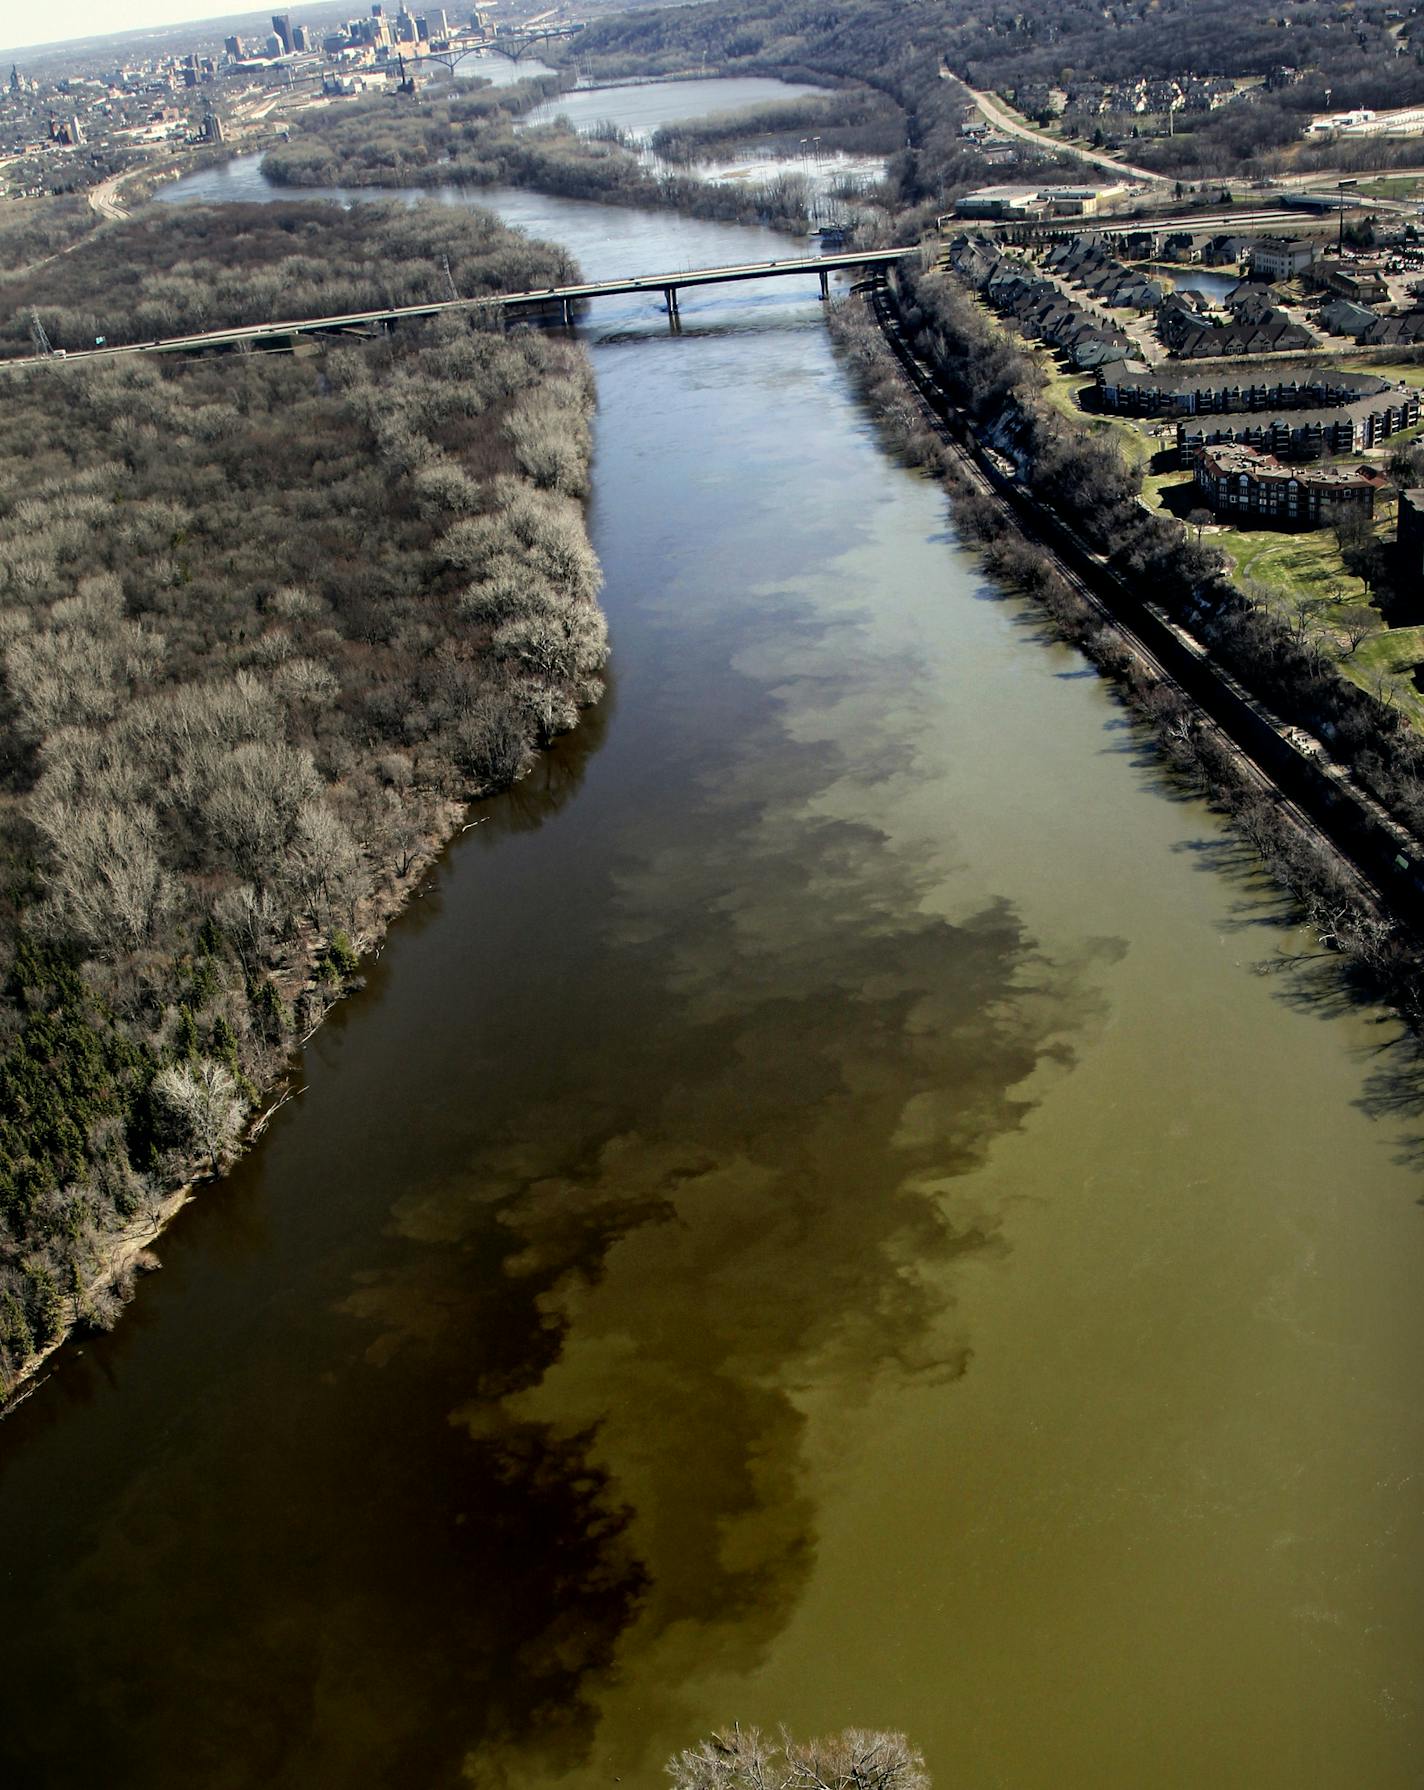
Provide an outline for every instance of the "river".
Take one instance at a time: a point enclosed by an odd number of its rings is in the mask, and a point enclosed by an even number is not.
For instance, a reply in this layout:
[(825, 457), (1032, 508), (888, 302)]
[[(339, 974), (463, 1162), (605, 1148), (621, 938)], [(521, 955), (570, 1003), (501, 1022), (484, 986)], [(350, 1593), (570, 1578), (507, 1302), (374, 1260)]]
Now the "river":
[(607, 122), (644, 143), (661, 127), (805, 99), (828, 97), (826, 88), (756, 77), (694, 79), (676, 82), (652, 82), (622, 87), (578, 89), (563, 93), (533, 109), (524, 120), (531, 128), (563, 116), (580, 132), (588, 132)]
[[(924, 1748), (939, 1790), (1141, 1790), (1141, 1786), (1414, 1790), (1424, 1770), (1424, 1222), (1417, 1125), (1386, 1016), (1352, 1006), (1217, 818), (1168, 776), (1106, 687), (959, 545), (940, 493), (887, 456), (832, 352), (816, 298), (776, 283), (687, 296), (677, 336), (648, 299), (595, 306), (587, 328), (599, 391), (592, 530), (606, 572), (615, 672), (608, 700), (516, 790), (480, 806), (369, 973), (306, 1048), (295, 1099), (233, 1176), (183, 1213), (119, 1329), (76, 1350), (0, 1430), (4, 1579), (0, 1720), (7, 1785), (580, 1789), (661, 1784), (664, 1757), (719, 1722), (905, 1728)], [(500, 194), (504, 214), (566, 243), (591, 274), (788, 254), (767, 231)]]

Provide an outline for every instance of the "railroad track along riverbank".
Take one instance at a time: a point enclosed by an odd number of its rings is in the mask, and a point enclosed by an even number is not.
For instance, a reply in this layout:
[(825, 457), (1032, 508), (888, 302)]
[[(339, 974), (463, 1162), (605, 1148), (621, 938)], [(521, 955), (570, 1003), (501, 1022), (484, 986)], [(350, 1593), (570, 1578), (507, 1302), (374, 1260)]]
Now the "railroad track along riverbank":
[(1271, 802), (1283, 821), (1330, 854), (1341, 880), (1363, 911), (1399, 924), (1418, 942), (1424, 942), (1424, 849), (1308, 735), (1274, 715), (1224, 668), (1212, 662), (1206, 648), (1170, 617), (1130, 590), (1118, 574), (1072, 534), (1067, 524), (1024, 490), (1007, 460), (979, 439), (970, 421), (944, 390), (932, 366), (918, 357), (905, 335), (884, 277), (867, 287), (870, 308), (929, 425), (949, 449), (972, 488), (999, 511), (1013, 531), (1030, 540), (1079, 599), (1116, 634), (1150, 677), (1178, 696), (1196, 715), (1201, 734), (1216, 741), (1246, 785)]

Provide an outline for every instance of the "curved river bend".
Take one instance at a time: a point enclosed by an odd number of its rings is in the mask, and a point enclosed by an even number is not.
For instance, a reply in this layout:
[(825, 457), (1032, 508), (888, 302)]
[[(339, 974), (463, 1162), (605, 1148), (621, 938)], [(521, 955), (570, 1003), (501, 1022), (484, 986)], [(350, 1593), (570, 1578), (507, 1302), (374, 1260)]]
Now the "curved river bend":
[[(84, 1345), (3, 1428), (0, 1752), (13, 1785), (493, 1787), (552, 1790), (660, 1784), (662, 1758), (718, 1721), (903, 1727), (923, 1744), (941, 1790), (1140, 1790), (1141, 1785), (1412, 1790), (1424, 1774), (1423, 1233), (1417, 1151), (1383, 1016), (1351, 1009), (1211, 813), (1170, 782), (1096, 677), (986, 583), (932, 487), (888, 460), (831, 353), (815, 296), (775, 285), (686, 297), (676, 338), (650, 299), (595, 308), (588, 325), (600, 394), (593, 529), (606, 572), (616, 683), (604, 707), (456, 844), (353, 998), (308, 1047), (303, 1093), (229, 1181), (185, 1213), (116, 1334)], [(505, 215), (566, 242), (592, 274), (790, 253), (765, 232), (498, 194)]]

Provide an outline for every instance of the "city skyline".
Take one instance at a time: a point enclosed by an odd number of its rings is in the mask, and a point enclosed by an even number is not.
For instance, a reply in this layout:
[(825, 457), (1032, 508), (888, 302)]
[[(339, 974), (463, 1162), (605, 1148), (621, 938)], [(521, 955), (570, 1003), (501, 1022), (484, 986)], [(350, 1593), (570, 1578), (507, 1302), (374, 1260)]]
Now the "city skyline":
[(248, 16), (248, 8), (203, 4), (203, 0), (133, 0), (120, 17), (105, 0), (57, 0), (55, 5), (42, 10), (16, 0), (0, 0), (0, 58), (8, 58), (27, 49), (47, 48), (67, 42), (155, 29), (169, 29), (188, 24), (197, 25)]

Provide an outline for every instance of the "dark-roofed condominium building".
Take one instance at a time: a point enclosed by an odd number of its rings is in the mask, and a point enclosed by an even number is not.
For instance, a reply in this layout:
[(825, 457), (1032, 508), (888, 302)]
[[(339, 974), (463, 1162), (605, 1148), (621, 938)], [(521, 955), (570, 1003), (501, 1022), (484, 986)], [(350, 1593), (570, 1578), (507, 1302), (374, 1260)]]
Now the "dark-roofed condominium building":
[(1218, 442), (1236, 442), (1297, 461), (1366, 451), (1421, 420), (1420, 390), (1377, 375), (1294, 363), (1263, 373), (1248, 364), (1220, 365), (1197, 373), (1172, 367), (1148, 368), (1103, 365), (1098, 375), (1096, 398), (1099, 408), (1121, 414), (1176, 417), (1180, 465), (1191, 465), (1200, 449)]
[(1254, 366), (1222, 364), (1198, 373), (1175, 367), (1152, 369), (1119, 365), (1101, 370), (1097, 376), (1097, 401), (1104, 410), (1134, 415), (1173, 415), (1329, 407), (1381, 395), (1394, 389), (1388, 379), (1375, 374), (1344, 371), (1298, 363), (1265, 371)]
[(1369, 450), (1420, 420), (1420, 395), (1417, 389), (1397, 386), (1376, 397), (1362, 397), (1334, 407), (1284, 410), (1251, 415), (1183, 418), (1176, 423), (1179, 464), (1190, 465), (1203, 447), (1234, 442), (1298, 461), (1318, 459), (1323, 455), (1356, 453)]
[(1223, 444), (1205, 448), (1196, 460), (1196, 485), (1217, 514), (1263, 519), (1278, 528), (1319, 527), (1352, 512), (1371, 518), (1376, 494), (1389, 484), (1383, 473), (1371, 467), (1290, 467), (1268, 454), (1237, 444)]

